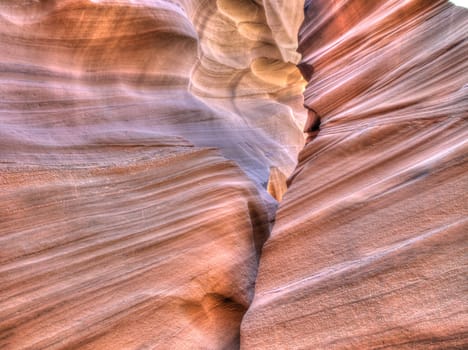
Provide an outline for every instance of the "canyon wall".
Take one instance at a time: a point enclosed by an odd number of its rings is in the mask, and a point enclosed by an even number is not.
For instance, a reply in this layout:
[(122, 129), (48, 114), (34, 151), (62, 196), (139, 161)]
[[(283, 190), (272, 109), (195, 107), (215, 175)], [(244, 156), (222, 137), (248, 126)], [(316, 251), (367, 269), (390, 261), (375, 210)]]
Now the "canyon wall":
[(182, 141), (166, 139), (149, 147), (109, 147), (89, 148), (79, 154), (54, 154), (58, 159), (37, 156), (34, 164), (10, 164), (7, 169), (3, 166), (0, 186), (1, 242), (0, 268), (0, 349), (122, 349), (155, 348), (174, 349), (201, 348), (218, 349), (238, 347), (240, 321), (252, 298), (260, 248), (268, 234), (267, 213), (256, 188), (234, 163), (225, 159), (212, 149), (195, 148)]
[(294, 169), (297, 151), (303, 147), (304, 138), (300, 126), (305, 120), (302, 92), (305, 82), (297, 69), (297, 31), (303, 19), (303, 1), (155, 0), (92, 1), (88, 0), (1, 0), (0, 5), (0, 349), (181, 349), (196, 348), (219, 349), (238, 348), (241, 318), (251, 302), (261, 246), (268, 235), (276, 203), (266, 188), (279, 199), (285, 189), (285, 175)]
[(235, 160), (261, 188), (267, 183), (270, 166), (289, 174), (294, 169), (297, 153), (303, 146), (302, 124), (305, 118), (302, 93), (305, 82), (295, 65), (301, 56), (297, 53), (297, 31), (303, 19), (303, 2), (281, 0), (260, 2), (229, 0), (157, 0), (153, 1), (105, 0), (21, 1), (7, 0), (0, 3), (0, 31), (2, 86), (0, 147), (29, 149), (85, 146), (97, 138), (100, 143), (143, 143), (160, 134), (181, 136), (197, 146), (219, 148), (225, 157)]
[[(309, 0), (305, 1), (294, 0), (2, 0), (0, 8), (0, 349), (313, 349), (461, 349), (468, 346), (466, 283), (468, 104), (467, 93), (468, 11), (441, 0)], [(271, 234), (277, 201), (282, 199)]]
[(463, 349), (468, 347), (468, 305), (466, 297), (466, 258), (468, 223), (468, 163), (468, 101), (467, 97), (468, 45), (468, 10), (453, 5), (446, 1), (370, 1), (350, 0), (344, 1), (306, 0), (306, 19), (300, 31), (301, 70), (309, 82), (304, 94), (309, 116), (306, 125), (308, 143), (299, 156), (299, 164), (289, 180), (290, 186), (280, 206), (272, 234), (263, 249), (254, 301), (242, 322), (241, 343), (243, 349)]

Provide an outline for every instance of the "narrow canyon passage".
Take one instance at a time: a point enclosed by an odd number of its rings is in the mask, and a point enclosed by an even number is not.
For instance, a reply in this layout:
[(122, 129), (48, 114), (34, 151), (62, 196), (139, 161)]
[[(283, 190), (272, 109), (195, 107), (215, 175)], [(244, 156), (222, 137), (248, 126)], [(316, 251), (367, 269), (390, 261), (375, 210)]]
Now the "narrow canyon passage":
[(468, 11), (443, 0), (342, 0), (24, 0), (3, 0), (0, 9), (0, 349), (444, 349), (467, 348), (466, 253), (468, 169), (467, 154)]

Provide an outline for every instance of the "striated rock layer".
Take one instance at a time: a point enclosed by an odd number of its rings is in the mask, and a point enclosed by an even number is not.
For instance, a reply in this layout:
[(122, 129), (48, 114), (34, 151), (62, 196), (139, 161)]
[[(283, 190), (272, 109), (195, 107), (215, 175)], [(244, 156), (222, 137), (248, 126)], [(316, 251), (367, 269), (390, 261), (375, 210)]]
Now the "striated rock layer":
[(1, 83), (0, 148), (74, 147), (87, 144), (98, 137), (103, 143), (144, 142), (156, 133), (181, 136), (197, 146), (219, 147), (224, 156), (237, 162), (259, 186), (266, 186), (271, 165), (288, 174), (293, 170), (297, 153), (304, 144), (300, 126), (304, 121), (302, 90), (305, 83), (295, 65), (299, 59), (296, 34), (303, 17), (302, 2), (281, 0), (260, 2), (229, 0), (153, 0), (103, 0), (25, 1), (7, 0), (0, 3), (0, 74)]
[(268, 233), (267, 214), (256, 188), (234, 163), (226, 160), (212, 149), (194, 148), (181, 141), (162, 140), (151, 147), (107, 147), (89, 148), (80, 154), (86, 163), (65, 151), (56, 159), (39, 154), (36, 163), (3, 165), (0, 186), (0, 349), (79, 349), (194, 348), (224, 349), (238, 346), (240, 321), (252, 298), (259, 250)]
[(300, 32), (301, 70), (309, 82), (304, 95), (309, 117), (306, 127), (309, 142), (299, 156), (299, 165), (289, 180), (290, 186), (279, 209), (272, 235), (265, 245), (262, 254), (254, 301), (243, 321), (241, 333), (242, 349), (460, 349), (468, 347), (468, 303), (466, 297), (466, 258), (468, 223), (468, 120), (467, 77), (468, 65), (468, 11), (444, 1), (373, 1), (355, 0), (341, 1), (315, 0), (306, 2), (306, 18)]
[(302, 92), (305, 82), (297, 69), (297, 31), (303, 18), (303, 1), (195, 0), (23, 0), (1, 0), (0, 7), (0, 349), (222, 349), (238, 347), (241, 318), (251, 302), (260, 248), (267, 234), (276, 201), (266, 192), (267, 184), (277, 199), (284, 193), (284, 176), (294, 169), (296, 154), (305, 141), (299, 125), (305, 123)]

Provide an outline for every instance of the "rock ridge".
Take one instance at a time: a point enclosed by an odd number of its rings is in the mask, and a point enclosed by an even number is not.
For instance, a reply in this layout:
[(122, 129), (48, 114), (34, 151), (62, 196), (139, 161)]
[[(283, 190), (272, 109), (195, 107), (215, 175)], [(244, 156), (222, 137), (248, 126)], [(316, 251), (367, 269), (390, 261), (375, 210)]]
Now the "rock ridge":
[(241, 349), (462, 349), (468, 346), (467, 334), (468, 306), (463, 292), (466, 281), (466, 255), (468, 164), (467, 46), (468, 10), (444, 1), (344, 1), (306, 0), (305, 19), (299, 34), (299, 51), (304, 55), (299, 66), (308, 83), (304, 93), (308, 117), (305, 127), (308, 142), (299, 154), (297, 167), (288, 180), (289, 186), (279, 207), (272, 233), (263, 248), (253, 302), (243, 319), (241, 329)]

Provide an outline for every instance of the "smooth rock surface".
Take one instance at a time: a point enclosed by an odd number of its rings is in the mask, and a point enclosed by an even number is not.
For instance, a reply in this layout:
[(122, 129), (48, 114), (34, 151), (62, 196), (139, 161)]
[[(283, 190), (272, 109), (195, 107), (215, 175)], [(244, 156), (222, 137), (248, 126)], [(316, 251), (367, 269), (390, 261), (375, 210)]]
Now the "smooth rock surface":
[(297, 51), (297, 31), (303, 19), (303, 1), (278, 0), (261, 2), (230, 0), (137, 0), (113, 0), (19, 1), (7, 0), (0, 3), (0, 124), (0, 149), (15, 147), (71, 147), (85, 145), (92, 139), (99, 138), (101, 143), (144, 142), (155, 134), (181, 136), (197, 146), (219, 148), (224, 156), (237, 162), (260, 187), (266, 187), (271, 166), (277, 167), (289, 175), (294, 168), (298, 151), (303, 147), (304, 140), (301, 128), (305, 118), (302, 93), (305, 82), (295, 66), (300, 57)]
[(468, 11), (444, 1), (339, 1), (315, 0), (306, 2), (306, 18), (300, 32), (301, 70), (310, 81), (305, 92), (305, 103), (310, 111), (306, 127), (310, 141), (299, 155), (299, 165), (289, 180), (290, 186), (280, 206), (272, 234), (263, 249), (254, 301), (243, 320), (241, 332), (241, 349), (466, 349), (468, 345), (468, 303), (466, 298), (468, 210), (468, 101), (467, 97), (468, 67)]
[(173, 140), (177, 147), (107, 147), (88, 148), (79, 154), (86, 162), (77, 161), (77, 155), (61, 154), (58, 160), (36, 154), (38, 162), (27, 164), (2, 164), (0, 183), (0, 349), (126, 349), (149, 348), (179, 349), (196, 348), (221, 349), (238, 347), (240, 321), (252, 298), (260, 249), (269, 231), (266, 209), (255, 186), (234, 163), (223, 158), (215, 150), (190, 147), (186, 142)]
[[(251, 302), (261, 246), (267, 235), (276, 203), (266, 190), (271, 167), (286, 175), (293, 170), (297, 153), (305, 141), (300, 126), (305, 121), (302, 92), (305, 82), (297, 69), (297, 32), (303, 17), (303, 1), (174, 0), (40, 0), (1, 0), (0, 5), (0, 348), (8, 350), (29, 349), (238, 349), (241, 318)], [(284, 179), (277, 186), (284, 189)]]

